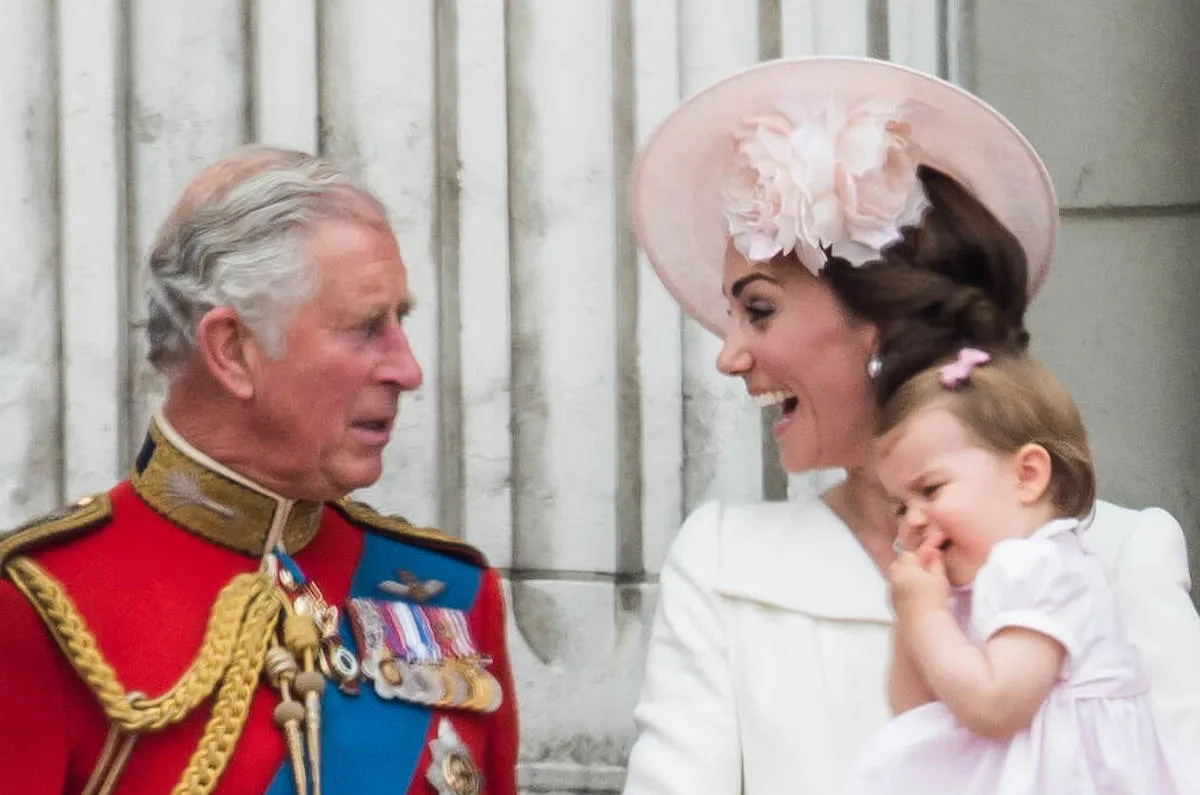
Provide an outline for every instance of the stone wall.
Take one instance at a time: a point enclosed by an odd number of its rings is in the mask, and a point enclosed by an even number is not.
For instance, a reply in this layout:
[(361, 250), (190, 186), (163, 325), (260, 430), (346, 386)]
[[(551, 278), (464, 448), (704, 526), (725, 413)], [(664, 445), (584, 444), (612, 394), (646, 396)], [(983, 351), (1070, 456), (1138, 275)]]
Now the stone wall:
[(1074, 389), (1092, 427), (1104, 495), (1132, 505), (1160, 504), (1178, 515), (1200, 550), (1200, 432), (1196, 424), (1200, 326), (1195, 322), (1198, 171), (1197, 5), (1176, 0), (423, 0), (154, 0), (0, 0), (0, 251), (0, 438), (0, 527), (109, 484), (126, 469), (161, 390), (142, 361), (140, 259), (174, 195), (195, 170), (232, 146), (254, 139), (321, 151), (359, 170), (389, 203), (418, 301), (409, 329), (427, 376), (423, 390), (406, 402), (384, 480), (364, 496), (376, 504), (478, 543), (509, 578), (512, 644), (523, 708), (523, 779), (530, 792), (617, 792), (632, 737), (631, 719), (661, 562), (682, 517), (706, 498), (780, 498), (817, 487), (819, 478), (785, 479), (743, 386), (714, 373), (716, 342), (675, 309), (636, 252), (626, 212), (627, 173), (637, 144), (678, 100), (732, 70), (778, 54), (876, 54), (942, 74), (974, 88), (1013, 119), (1047, 158), (1065, 208), (1060, 255), (1032, 319), (1038, 350)]

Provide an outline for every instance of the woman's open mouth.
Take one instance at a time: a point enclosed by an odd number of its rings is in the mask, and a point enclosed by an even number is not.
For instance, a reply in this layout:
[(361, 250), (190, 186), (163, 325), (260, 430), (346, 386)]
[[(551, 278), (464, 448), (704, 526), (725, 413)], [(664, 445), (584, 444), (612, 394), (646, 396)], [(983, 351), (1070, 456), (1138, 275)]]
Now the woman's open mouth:
[(773, 428), (773, 434), (777, 439), (783, 435), (794, 418), (799, 402), (796, 396), (784, 391), (775, 391), (752, 394), (752, 398), (759, 407), (765, 409), (780, 405), (781, 416)]
[(789, 396), (780, 403), (781, 413), (780, 417), (775, 423), (772, 430), (773, 436), (777, 439), (781, 438), (786, 432), (796, 417), (799, 401), (795, 396)]

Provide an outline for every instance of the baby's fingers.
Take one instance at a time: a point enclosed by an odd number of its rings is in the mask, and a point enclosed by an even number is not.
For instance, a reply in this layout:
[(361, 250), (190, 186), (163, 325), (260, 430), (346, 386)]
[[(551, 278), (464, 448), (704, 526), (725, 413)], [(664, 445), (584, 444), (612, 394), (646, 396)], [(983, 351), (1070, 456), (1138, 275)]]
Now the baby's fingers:
[(934, 531), (931, 535), (924, 540), (917, 551), (917, 557), (921, 567), (929, 571), (935, 562), (940, 563), (942, 559), (942, 552), (940, 548), (946, 540), (945, 535), (940, 531)]

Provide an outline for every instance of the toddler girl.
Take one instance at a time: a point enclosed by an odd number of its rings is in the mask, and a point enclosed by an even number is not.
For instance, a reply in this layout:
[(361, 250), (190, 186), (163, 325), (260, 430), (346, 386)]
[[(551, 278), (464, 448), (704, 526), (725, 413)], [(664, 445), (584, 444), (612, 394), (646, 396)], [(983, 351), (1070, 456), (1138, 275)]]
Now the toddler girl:
[(1085, 550), (1078, 533), (1094, 502), (1095, 475), (1077, 406), (1050, 373), (1025, 354), (996, 355), (967, 347), (952, 362), (922, 372), (900, 387), (882, 407), (875, 450), (877, 473), (899, 516), (902, 549), (888, 573), (897, 624), (889, 694), (896, 717), (874, 738), (851, 774), (851, 795), (1018, 795), (1192, 795), (1200, 792), (1196, 763), (1200, 749), (1180, 749), (1152, 708), (1137, 653), (1125, 639), (1113, 597), (1102, 568)]

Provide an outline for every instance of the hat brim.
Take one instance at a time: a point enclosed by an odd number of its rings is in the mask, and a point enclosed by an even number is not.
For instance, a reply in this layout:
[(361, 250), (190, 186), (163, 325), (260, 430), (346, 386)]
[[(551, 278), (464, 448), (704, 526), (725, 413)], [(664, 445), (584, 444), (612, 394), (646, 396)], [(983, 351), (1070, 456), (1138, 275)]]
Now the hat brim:
[(635, 232), (641, 246), (665, 286), (686, 313), (717, 335), (722, 335), (728, 306), (720, 288), (728, 231), (723, 211), (722, 180), (730, 171), (735, 150), (732, 134), (745, 118), (774, 112), (780, 102), (819, 93), (851, 99), (879, 99), (918, 109), (908, 120), (912, 141), (924, 153), (923, 162), (945, 172), (963, 184), (1019, 239), (1028, 260), (1029, 296), (1035, 295), (1048, 271), (1056, 242), (1058, 214), (1053, 184), (1043, 163), (1026, 138), (994, 108), (961, 88), (930, 75), (886, 61), (845, 57), (813, 57), (764, 62), (734, 74), (681, 103), (652, 133), (638, 154), (633, 174), (631, 204)]

